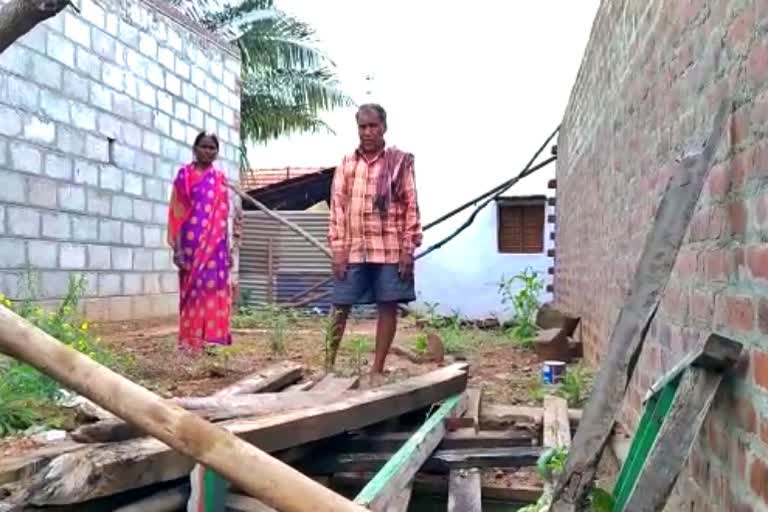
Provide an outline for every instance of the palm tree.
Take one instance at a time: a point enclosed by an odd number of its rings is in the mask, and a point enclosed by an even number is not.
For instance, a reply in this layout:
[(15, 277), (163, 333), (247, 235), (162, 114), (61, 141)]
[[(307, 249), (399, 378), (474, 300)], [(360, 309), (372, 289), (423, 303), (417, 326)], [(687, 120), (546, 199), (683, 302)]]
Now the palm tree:
[(222, 0), (171, 0), (174, 5), (218, 35), (237, 45), (240, 50), (242, 62), (241, 131), (241, 156), (245, 156), (245, 143), (263, 143), (289, 133), (331, 130), (319, 117), (319, 112), (352, 105), (351, 99), (339, 89), (335, 73), (335, 64), (315, 46), (313, 29), (308, 25), (276, 9), (273, 0), (243, 0), (235, 6), (224, 4)]

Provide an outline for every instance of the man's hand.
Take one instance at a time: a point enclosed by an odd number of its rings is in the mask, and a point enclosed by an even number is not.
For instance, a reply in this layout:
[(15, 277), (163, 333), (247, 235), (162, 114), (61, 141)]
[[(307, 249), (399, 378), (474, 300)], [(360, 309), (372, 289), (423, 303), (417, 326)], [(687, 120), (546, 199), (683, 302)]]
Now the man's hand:
[(346, 278), (348, 262), (347, 264), (347, 258), (341, 255), (334, 255), (332, 263), (332, 271), (334, 276), (337, 280), (342, 281)]
[(410, 253), (404, 253), (400, 255), (399, 266), (399, 273), (401, 280), (406, 281), (410, 280), (413, 276), (414, 264), (414, 256)]

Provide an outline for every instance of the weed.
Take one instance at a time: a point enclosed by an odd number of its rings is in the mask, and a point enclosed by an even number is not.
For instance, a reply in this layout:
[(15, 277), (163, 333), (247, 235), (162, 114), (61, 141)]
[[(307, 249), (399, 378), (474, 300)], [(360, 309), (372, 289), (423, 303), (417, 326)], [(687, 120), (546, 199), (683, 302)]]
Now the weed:
[(571, 408), (579, 408), (584, 404), (590, 393), (593, 377), (592, 371), (580, 365), (575, 365), (568, 368), (561, 382), (551, 385), (547, 385), (542, 382), (541, 377), (534, 377), (528, 388), (529, 397), (540, 404), (544, 398), (548, 393), (565, 399)]
[(543, 288), (543, 281), (533, 269), (528, 266), (524, 271), (509, 278), (502, 275), (498, 288), (502, 303), (507, 310), (511, 310), (513, 324), (509, 331), (512, 338), (520, 345), (527, 348), (531, 347), (538, 329), (535, 323), (535, 316), (540, 306), (539, 295)]
[(368, 336), (356, 335), (350, 341), (350, 345), (352, 352), (352, 360), (355, 371), (358, 376), (362, 374), (362, 368), (364, 364), (363, 357), (370, 352), (373, 345), (371, 340)]
[(428, 348), (427, 333), (421, 333), (416, 336), (413, 345), (413, 347), (416, 352), (423, 355), (427, 352)]
[[(34, 288), (30, 279), (30, 292), (27, 299), (18, 304), (14, 304), (4, 296), (0, 294), (0, 307), (9, 308), (34, 325), (65, 344), (106, 366), (123, 373), (136, 373), (133, 359), (115, 354), (90, 333), (88, 322), (79, 318), (78, 309), (81, 298), (86, 288), (86, 280), (81, 276), (71, 276), (67, 293), (55, 311), (45, 311), (34, 303)], [(39, 422), (44, 422), (49, 425), (57, 424), (63, 419), (57, 405), (60, 395), (60, 384), (29, 365), (14, 360), (10, 360), (0, 367), (0, 436), (23, 430)]]

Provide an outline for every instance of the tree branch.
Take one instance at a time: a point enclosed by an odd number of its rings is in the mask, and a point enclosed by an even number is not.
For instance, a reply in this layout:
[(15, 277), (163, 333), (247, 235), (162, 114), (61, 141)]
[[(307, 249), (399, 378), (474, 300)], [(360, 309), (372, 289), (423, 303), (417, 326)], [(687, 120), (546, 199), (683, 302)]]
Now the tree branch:
[(17, 40), (26, 34), (39, 23), (56, 15), (69, 5), (69, 0), (12, 0), (0, 8), (0, 54)]

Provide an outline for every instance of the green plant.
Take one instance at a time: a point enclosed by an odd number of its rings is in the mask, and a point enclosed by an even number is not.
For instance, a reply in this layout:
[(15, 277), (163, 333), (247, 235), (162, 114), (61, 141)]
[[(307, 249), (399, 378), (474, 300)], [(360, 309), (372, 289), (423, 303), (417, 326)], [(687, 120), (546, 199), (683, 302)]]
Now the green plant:
[(581, 407), (589, 395), (591, 388), (593, 376), (592, 372), (581, 365), (575, 365), (568, 368), (561, 382), (558, 387), (557, 394), (566, 399), (570, 407)]
[(428, 348), (427, 333), (419, 333), (414, 340), (413, 347), (416, 352), (423, 355), (427, 352)]
[(366, 336), (356, 335), (350, 341), (350, 345), (352, 352), (352, 361), (357, 375), (362, 375), (363, 357), (372, 350), (372, 343), (370, 338)]
[[(81, 298), (86, 288), (86, 280), (81, 276), (72, 276), (65, 296), (54, 311), (47, 311), (34, 303), (34, 289), (31, 285), (28, 297), (20, 303), (14, 304), (3, 295), (0, 295), (0, 307), (7, 307), (53, 337), (104, 365), (122, 373), (134, 373), (135, 367), (133, 360), (128, 357), (115, 354), (90, 332), (88, 322), (80, 318), (78, 311)], [(30, 366), (21, 362), (10, 359), (0, 365), (0, 436), (23, 430), (37, 423), (58, 424), (62, 415), (58, 407), (60, 396), (60, 385), (54, 380)]]
[(508, 332), (514, 340), (523, 347), (531, 348), (538, 329), (535, 323), (535, 317), (540, 305), (539, 296), (543, 288), (543, 281), (533, 269), (528, 266), (524, 271), (509, 278), (502, 276), (498, 284), (498, 290), (501, 296), (502, 305), (512, 313), (512, 326)]

